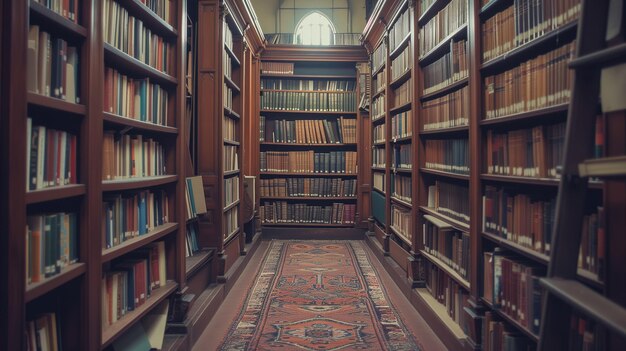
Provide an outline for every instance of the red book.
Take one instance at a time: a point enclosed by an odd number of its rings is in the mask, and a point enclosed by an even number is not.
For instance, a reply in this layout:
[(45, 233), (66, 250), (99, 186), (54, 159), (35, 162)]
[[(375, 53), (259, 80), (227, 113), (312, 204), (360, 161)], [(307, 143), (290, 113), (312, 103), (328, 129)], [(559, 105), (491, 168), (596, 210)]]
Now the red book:
[(76, 155), (77, 151), (77, 136), (75, 135), (71, 135), (70, 146), (70, 178), (69, 183), (72, 184), (77, 184), (77, 159)]

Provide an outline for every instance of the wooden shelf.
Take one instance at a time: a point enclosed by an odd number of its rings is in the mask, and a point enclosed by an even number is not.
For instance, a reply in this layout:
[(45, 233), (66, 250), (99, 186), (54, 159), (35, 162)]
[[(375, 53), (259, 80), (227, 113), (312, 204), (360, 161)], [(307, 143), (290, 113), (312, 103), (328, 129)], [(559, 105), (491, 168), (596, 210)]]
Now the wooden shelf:
[(470, 229), (469, 224), (464, 223), (455, 219), (449, 217), (434, 210), (434, 209), (424, 206), (420, 206), (419, 209), (423, 212), (432, 216), (450, 225), (457, 230), (464, 232), (469, 232)]
[(403, 73), (392, 81), (388, 86), (392, 89), (396, 89), (411, 78), (412, 68), (408, 67)]
[(238, 227), (229, 234), (228, 235), (224, 237), (223, 244), (225, 246), (229, 244), (232, 238), (233, 239), (236, 235), (238, 232), (239, 234), (240, 228)]
[(168, 175), (164, 176), (142, 177), (114, 180), (108, 180), (102, 181), (102, 189), (104, 192), (121, 191), (137, 189), (160, 186), (172, 183), (174, 183), (178, 180), (178, 176), (174, 175)]
[(624, 62), (624, 57), (626, 57), (626, 42), (618, 45), (603, 49), (599, 51), (571, 60), (569, 63), (569, 68), (580, 68), (587, 67), (602, 68), (619, 63)]
[(238, 113), (231, 109), (225, 106), (224, 107), (224, 112), (227, 117), (229, 117), (233, 118), (237, 120), (241, 119), (240, 115)]
[(282, 78), (303, 79), (320, 80), (324, 79), (331, 80), (356, 80), (355, 76), (345, 75), (307, 75), (295, 74), (291, 75), (271, 74), (267, 74), (261, 73), (261, 78)]
[(86, 264), (81, 262), (71, 264), (63, 268), (59, 274), (46, 278), (39, 282), (30, 284), (26, 286), (24, 300), (27, 303), (81, 276), (86, 272)]
[(196, 272), (206, 264), (213, 257), (215, 253), (215, 249), (202, 249), (191, 256), (185, 258), (186, 263), (185, 267), (186, 271), (186, 277), (188, 278)]
[(447, 0), (436, 0), (422, 13), (421, 13), (418, 19), (418, 26), (422, 27), (440, 11), (442, 10), (444, 6), (448, 4), (450, 2)]
[(263, 171), (259, 173), (261, 175), (284, 176), (299, 176), (322, 177), (357, 177), (357, 174), (339, 173), (312, 173), (290, 172), (269, 172)]
[(549, 263), (550, 257), (543, 253), (536, 251), (531, 248), (524, 246), (508, 240), (495, 234), (484, 232), (482, 232), (482, 236), (504, 248), (508, 249), (524, 257), (545, 265)]
[(142, 121), (130, 118), (107, 112), (103, 112), (103, 121), (120, 126), (127, 127), (131, 127), (142, 131), (162, 133), (175, 135), (178, 134), (178, 129), (174, 127), (160, 125), (149, 122)]
[(157, 227), (147, 233), (125, 241), (120, 244), (102, 251), (101, 259), (103, 263), (108, 262), (127, 253), (129, 253), (143, 246), (159, 239), (177, 230), (178, 228), (178, 223), (167, 223)]
[(236, 56), (232, 49), (227, 45), (226, 44), (224, 45), (225, 51), (231, 59), (234, 64), (238, 67), (241, 66), (241, 62), (240, 61)]
[(262, 223), (263, 226), (272, 227), (300, 227), (304, 226), (309, 227), (343, 227), (341, 228), (350, 227), (354, 227), (354, 224), (336, 224), (316, 223)]
[[(178, 35), (178, 31), (139, 0), (128, 0), (124, 2), (123, 7), (128, 10), (129, 14), (142, 21), (152, 32), (168, 38), (176, 38)], [(175, 16), (175, 12), (170, 15)]]
[(579, 175), (582, 177), (622, 177), (626, 176), (626, 156), (618, 156), (614, 157), (609, 157), (585, 160), (583, 163), (579, 164)]
[(506, 0), (491, 0), (480, 9), (480, 15), (485, 17), (489, 17), (499, 11), (502, 7), (508, 5), (506, 4), (511, 4)]
[(468, 84), (469, 78), (466, 77), (458, 81), (452, 83), (447, 86), (427, 94), (425, 94), (420, 97), (420, 101), (425, 101), (440, 97), (451, 93), (463, 87)]
[(223, 142), (226, 145), (236, 146), (240, 146), (241, 145), (240, 142), (224, 139)]
[(385, 94), (386, 90), (385, 88), (382, 89), (372, 94), (371, 99), (372, 100), (373, 100), (380, 96), (381, 95)]
[(386, 141), (382, 141), (378, 142), (373, 142), (373, 146), (384, 146), (386, 145)]
[(470, 283), (455, 270), (440, 259), (424, 250), (419, 250), (422, 256), (443, 271), (450, 277), (460, 285), (464, 288), (469, 291), (470, 289)]
[(516, 327), (517, 329), (521, 331), (528, 337), (535, 342), (539, 341), (538, 340), (538, 335), (534, 334), (528, 329), (524, 327), (517, 321), (499, 309), (494, 307), (494, 306), (483, 298), (481, 298), (481, 301), (493, 311), (498, 315), (509, 323)]
[(408, 168), (393, 168), (392, 166), (391, 171), (393, 173), (401, 173), (412, 174), (412, 169)]
[(462, 133), (467, 134), (469, 131), (469, 127), (470, 126), (467, 125), (463, 126), (459, 126), (437, 129), (423, 130), (419, 132), (420, 135), (427, 136), (437, 136), (451, 134), (460, 134)]
[(226, 177), (236, 175), (240, 173), (240, 170), (230, 170), (232, 171), (227, 171), (223, 172), (223, 176)]
[(311, 93), (323, 93), (344, 94), (348, 94), (355, 93), (355, 91), (341, 90), (317, 90), (295, 89), (261, 89), (261, 92), (290, 92)]
[(448, 313), (447, 308), (443, 305), (434, 297), (430, 293), (427, 288), (418, 288), (413, 290), (418, 294), (418, 297), (433, 311), (433, 315), (438, 316), (441, 321), (450, 331), (457, 339), (461, 340), (465, 340), (467, 337), (460, 326), (450, 317)]
[(404, 111), (410, 109), (412, 104), (412, 101), (408, 101), (397, 106), (391, 108), (389, 112), (390, 115), (394, 115)]
[(31, 22), (33, 24), (43, 24), (45, 29), (49, 29), (56, 33), (73, 38), (82, 40), (86, 38), (88, 33), (87, 29), (80, 25), (75, 23), (41, 4), (35, 1), (29, 1), (30, 8)]
[(530, 111), (517, 113), (499, 117), (490, 119), (484, 119), (480, 120), (479, 125), (489, 125), (502, 124), (521, 121), (529, 121), (533, 119), (537, 119), (537, 120), (545, 118), (546, 115), (557, 114), (563, 114), (564, 118), (568, 110), (569, 104), (570, 103), (566, 103), (538, 109)]
[(395, 59), (401, 52), (403, 52), (406, 47), (410, 44), (411, 40), (411, 32), (409, 32), (398, 44), (390, 53), (389, 55), (391, 60)]
[(435, 47), (425, 54), (420, 57), (418, 61), (421, 66), (427, 65), (433, 62), (440, 56), (450, 51), (450, 41), (462, 38), (467, 35), (467, 23), (458, 28), (450, 34), (439, 43)]
[(510, 183), (523, 184), (535, 185), (555, 187), (559, 185), (560, 179), (556, 178), (539, 178), (516, 176), (497, 175), (489, 174), (481, 174), (480, 177), (483, 180), (502, 182)]
[(107, 43), (104, 43), (104, 51), (105, 61), (106, 61), (114, 65), (116, 69), (120, 69), (126, 73), (130, 73), (134, 76), (140, 76), (147, 77), (157, 83), (166, 87), (171, 87), (178, 84), (178, 80), (175, 78), (148, 65), (127, 54)]
[[(32, 92), (27, 92), (27, 102), (31, 105), (61, 112), (63, 112), (81, 117), (85, 117), (87, 109), (85, 105), (68, 102), (60, 99), (55, 98), (42, 95)], [(55, 116), (55, 118), (59, 118), (59, 116)]]
[(349, 197), (331, 197), (333, 196), (326, 197), (316, 196), (318, 197), (312, 196), (290, 196), (286, 197), (276, 196), (260, 196), (261, 199), (273, 200), (294, 201), (353, 201), (357, 200), (357, 196)]
[(237, 84), (229, 77), (225, 75), (224, 76), (224, 80), (227, 86), (232, 89), (235, 93), (240, 94), (241, 92), (241, 90)]
[(240, 202), (240, 200), (238, 199), (227, 206), (223, 208), (223, 212), (226, 212), (237, 206)]
[(358, 145), (355, 143), (335, 143), (337, 144), (329, 143), (322, 143), (318, 144), (314, 143), (287, 143), (267, 142), (261, 142), (260, 145), (265, 146), (282, 146), (291, 147), (295, 146), (300, 147), (342, 147), (350, 146), (353, 147)]
[(289, 110), (279, 110), (265, 109), (261, 109), (260, 112), (263, 113), (273, 113), (290, 114), (294, 114), (323, 115), (336, 115), (355, 114), (358, 112), (356, 111), (311, 111)]
[(386, 168), (384, 167), (377, 167), (373, 166), (370, 168), (374, 171), (378, 171), (385, 172), (386, 170)]
[(377, 116), (371, 119), (371, 123), (374, 125), (380, 124), (380, 122), (384, 122), (386, 114), (381, 114), (383, 115)]
[(420, 172), (437, 176), (439, 176), (456, 179), (467, 181), (471, 180), (470, 179), (469, 175), (465, 174), (461, 174), (443, 171), (435, 170), (424, 168), (420, 168)]
[(78, 184), (74, 185), (69, 185), (54, 187), (47, 188), (38, 190), (28, 191), (25, 196), (25, 201), (27, 205), (51, 201), (65, 199), (78, 196), (83, 196), (86, 192), (86, 186), (83, 184)]
[(372, 74), (371, 72), (372, 77), (373, 77), (382, 71), (385, 67), (386, 66), (384, 62), (383, 64), (382, 64), (378, 67), (376, 69), (372, 70)]
[(410, 241), (396, 228), (392, 225), (390, 225), (389, 228), (394, 235), (401, 241), (407, 245), (410, 246), (412, 245)]
[(397, 137), (392, 137), (391, 143), (402, 143), (411, 142), (413, 136), (411, 135), (402, 137), (395, 138)]
[(111, 325), (104, 328), (102, 332), (101, 348), (103, 349), (109, 345), (119, 336), (127, 330), (134, 324), (171, 294), (178, 288), (178, 284), (173, 281), (167, 281), (166, 285), (152, 291), (152, 295), (145, 301), (145, 303), (133, 310)]
[(412, 208), (412, 203), (406, 201), (398, 198), (393, 195), (392, 194), (390, 198), (392, 203), (397, 204), (410, 209)]

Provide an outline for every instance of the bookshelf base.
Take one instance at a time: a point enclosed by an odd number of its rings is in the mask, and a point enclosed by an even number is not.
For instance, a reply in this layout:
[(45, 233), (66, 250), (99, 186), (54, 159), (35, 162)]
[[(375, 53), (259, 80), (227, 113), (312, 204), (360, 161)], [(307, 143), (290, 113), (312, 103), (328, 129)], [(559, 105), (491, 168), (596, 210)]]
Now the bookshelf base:
[(322, 227), (316, 228), (290, 227), (268, 227), (264, 226), (262, 229), (262, 234), (264, 239), (290, 239), (337, 240), (361, 240), (365, 235), (365, 230), (358, 228), (326, 228)]
[(163, 345), (161, 349), (163, 351), (182, 351), (189, 350), (191, 347), (189, 343), (189, 336), (186, 334), (166, 334), (164, 338)]
[[(240, 255), (241, 252), (237, 251), (236, 255), (239, 255), (228, 267), (222, 275), (218, 275), (217, 279), (218, 283), (221, 283), (225, 285), (225, 292), (228, 293), (259, 246), (261, 242), (261, 235), (256, 234), (252, 239), (251, 242), (246, 244), (242, 250), (247, 253), (244, 255)], [(239, 239), (236, 238), (230, 242), (234, 247), (238, 247)], [(244, 235), (241, 231), (238, 235)], [(229, 260), (227, 256), (225, 260)]]

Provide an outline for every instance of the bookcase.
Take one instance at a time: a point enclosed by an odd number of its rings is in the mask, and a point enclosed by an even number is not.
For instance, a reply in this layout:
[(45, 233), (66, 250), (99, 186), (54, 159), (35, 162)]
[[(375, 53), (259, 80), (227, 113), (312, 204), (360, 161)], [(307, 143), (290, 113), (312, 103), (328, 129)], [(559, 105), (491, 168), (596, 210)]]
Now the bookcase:
[(357, 109), (359, 93), (356, 64), (366, 60), (362, 49), (351, 47), (336, 49), (325, 49), (271, 45), (264, 50), (261, 63), (260, 136), (260, 203), (259, 214), (264, 228), (298, 227), (307, 228), (353, 228), (358, 220), (357, 210), (359, 182), (357, 155), (360, 138), (359, 118)]

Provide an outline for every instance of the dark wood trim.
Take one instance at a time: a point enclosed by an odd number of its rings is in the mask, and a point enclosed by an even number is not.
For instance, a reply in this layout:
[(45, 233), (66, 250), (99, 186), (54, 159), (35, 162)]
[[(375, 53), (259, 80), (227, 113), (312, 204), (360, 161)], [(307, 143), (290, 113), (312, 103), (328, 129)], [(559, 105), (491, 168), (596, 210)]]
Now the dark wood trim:
[(144, 188), (160, 186), (166, 185), (172, 183), (177, 182), (179, 177), (176, 175), (167, 175), (163, 176), (143, 177), (114, 180), (106, 180), (102, 181), (102, 190), (105, 192), (121, 191)]
[(469, 78), (464, 78), (460, 80), (452, 83), (445, 87), (441, 88), (437, 90), (421, 96), (420, 99), (422, 102), (450, 94), (454, 91), (463, 87), (469, 83)]
[(170, 87), (178, 84), (178, 79), (166, 73), (160, 71), (140, 61), (107, 43), (104, 43), (105, 60), (125, 72), (133, 72), (140, 75), (148, 77), (156, 83), (163, 85), (166, 87)]
[(145, 234), (125, 241), (117, 245), (107, 249), (103, 249), (101, 255), (101, 262), (108, 262), (127, 253), (131, 252), (150, 243), (162, 238), (180, 229), (178, 223), (167, 223), (157, 227)]
[(60, 273), (51, 277), (45, 279), (40, 282), (34, 283), (26, 287), (24, 299), (26, 304), (27, 303), (75, 279), (85, 274), (86, 270), (86, 266), (85, 263), (79, 262), (70, 265), (62, 269)]
[(120, 126), (131, 127), (138, 130), (142, 131), (162, 133), (169, 134), (178, 134), (178, 128), (164, 125), (160, 125), (149, 122), (143, 121), (107, 112), (103, 112), (103, 121), (109, 123)]
[(302, 46), (294, 45), (282, 45), (268, 44), (262, 54), (263, 60), (272, 61), (310, 61), (333, 62), (358, 62), (367, 61), (368, 57), (365, 48), (360, 46), (334, 46), (330, 47), (322, 46), (314, 46), (303, 49)]
[(85, 195), (86, 191), (86, 186), (83, 184), (78, 184), (74, 185), (70, 185), (55, 187), (47, 188), (26, 192), (25, 199), (25, 203), (29, 205), (32, 204), (64, 199), (72, 197), (80, 196)]

